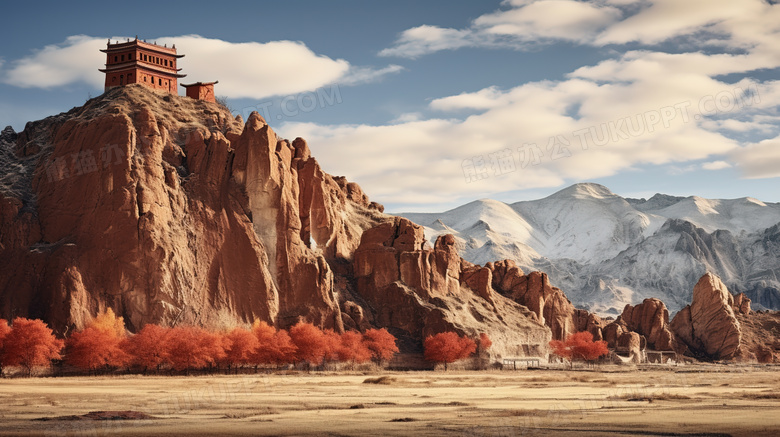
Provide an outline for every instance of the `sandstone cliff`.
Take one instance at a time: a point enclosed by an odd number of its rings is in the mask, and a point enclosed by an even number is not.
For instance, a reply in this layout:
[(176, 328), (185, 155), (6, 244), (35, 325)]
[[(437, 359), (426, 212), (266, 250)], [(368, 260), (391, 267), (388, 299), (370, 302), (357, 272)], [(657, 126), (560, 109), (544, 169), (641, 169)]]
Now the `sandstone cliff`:
[(453, 237), (448, 235), (440, 237), (432, 248), (427, 246), (422, 227), (397, 216), (392, 223), (385, 223), (365, 232), (354, 255), (354, 273), (357, 293), (365, 300), (370, 316), (377, 325), (393, 327), (398, 332), (420, 339), (444, 331), (453, 331), (474, 338), (485, 332), (494, 343), (488, 351), (494, 360), (499, 357), (546, 356), (550, 332), (528, 308), (492, 291), (490, 270), (471, 265), (459, 258)]
[(30, 316), (45, 319), (59, 334), (83, 327), (95, 313), (109, 307), (123, 317), (132, 332), (151, 322), (168, 325), (195, 324), (213, 328), (229, 327), (259, 319), (284, 328), (303, 320), (334, 330), (386, 327), (401, 339), (402, 349), (414, 352), (427, 335), (450, 329), (474, 337), (486, 332), (492, 340), (491, 357), (532, 355), (545, 356), (550, 332), (529, 309), (491, 290), (490, 270), (477, 271), (457, 255), (452, 237), (442, 237), (433, 248), (424, 246), (422, 229), (408, 221), (388, 216), (356, 184), (322, 170), (303, 138), (290, 141), (280, 138), (256, 112), (245, 122), (217, 104), (158, 93), (137, 85), (114, 89), (66, 113), (28, 124), (19, 135), (7, 128), (0, 137), (0, 317)]
[(375, 205), (344, 180), (336, 180), (321, 169), (303, 140), (281, 140), (256, 112), (245, 123), (217, 104), (160, 94), (139, 86), (118, 87), (72, 111), (29, 124), (19, 135), (5, 130), (2, 137), (3, 182), (0, 195), (0, 318), (24, 315), (44, 318), (58, 331), (82, 327), (92, 314), (108, 305), (124, 317), (131, 330), (150, 322), (227, 326), (259, 318), (286, 327), (300, 318), (341, 330), (340, 290), (335, 286), (331, 264), (349, 261), (364, 230), (386, 219)]
[(601, 340), (604, 323), (598, 316), (581, 309), (576, 309), (561, 290), (551, 285), (547, 274), (536, 271), (526, 275), (511, 259), (487, 264), (484, 269), (490, 274), (488, 283), (502, 294), (527, 307), (535, 314), (539, 320), (550, 328), (554, 339), (562, 340), (572, 333), (587, 331), (591, 333), (595, 340)]

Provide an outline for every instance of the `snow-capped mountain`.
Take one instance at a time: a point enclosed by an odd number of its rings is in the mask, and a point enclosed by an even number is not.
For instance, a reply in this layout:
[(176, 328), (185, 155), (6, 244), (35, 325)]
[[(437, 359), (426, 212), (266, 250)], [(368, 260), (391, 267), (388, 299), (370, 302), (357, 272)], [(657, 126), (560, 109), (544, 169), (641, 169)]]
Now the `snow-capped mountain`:
[(658, 194), (648, 200), (623, 198), (600, 184), (576, 184), (543, 199), (509, 204), (493, 200), (479, 200), (443, 213), (407, 213), (399, 214), (425, 227), (427, 237), (433, 243), (439, 235), (451, 233), (461, 242), (461, 256), (477, 264), (511, 258), (526, 271), (539, 270), (548, 273), (554, 285), (563, 289), (577, 306), (605, 315), (619, 314), (626, 304), (636, 304), (648, 297), (661, 297), (673, 313), (690, 302), (692, 290), (698, 278), (708, 271), (718, 274), (733, 292), (745, 292), (754, 301), (754, 308), (780, 309), (780, 204), (767, 203), (751, 198), (716, 200), (694, 197), (677, 197)]

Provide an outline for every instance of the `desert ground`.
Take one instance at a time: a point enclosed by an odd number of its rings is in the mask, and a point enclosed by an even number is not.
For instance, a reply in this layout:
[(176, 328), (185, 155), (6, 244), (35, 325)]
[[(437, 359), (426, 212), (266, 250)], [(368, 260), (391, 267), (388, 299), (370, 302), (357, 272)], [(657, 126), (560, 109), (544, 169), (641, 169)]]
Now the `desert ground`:
[[(0, 435), (103, 436), (331, 435), (346, 436), (383, 435), (411, 436), (622, 435), (772, 436), (780, 434), (780, 367), (699, 365), (695, 366), (551, 370), (346, 373), (302, 372), (239, 375), (62, 377), (56, 378), (7, 378), (0, 380)], [(77, 420), (73, 417), (95, 411), (134, 411), (151, 417), (137, 420)]]

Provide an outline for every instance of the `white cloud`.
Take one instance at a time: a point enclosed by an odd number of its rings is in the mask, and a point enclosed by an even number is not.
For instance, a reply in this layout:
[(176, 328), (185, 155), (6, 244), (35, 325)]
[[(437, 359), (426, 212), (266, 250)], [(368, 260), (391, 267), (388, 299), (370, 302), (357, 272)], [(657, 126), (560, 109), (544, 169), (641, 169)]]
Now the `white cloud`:
[(369, 67), (352, 67), (347, 75), (338, 81), (339, 84), (346, 85), (356, 85), (364, 83), (373, 82), (389, 74), (394, 74), (402, 72), (404, 68), (398, 65), (393, 64), (380, 69), (376, 69)]
[(474, 27), (480, 32), (491, 35), (498, 35), (511, 36), (523, 40), (534, 40), (546, 38), (579, 41), (586, 39), (613, 22), (617, 21), (622, 15), (620, 9), (590, 3), (566, 0), (543, 0), (529, 3), (516, 4), (517, 7), (507, 11), (500, 11), (481, 16), (474, 21)]
[(2, 75), (2, 82), (12, 85), (25, 88), (49, 88), (81, 82), (86, 83), (96, 88), (102, 88), (104, 81), (104, 76), (96, 70), (105, 64), (105, 54), (98, 51), (105, 46), (106, 38), (95, 38), (83, 35), (69, 36), (62, 44), (48, 45), (29, 56), (9, 63), (7, 68)]
[[(780, 106), (780, 81), (758, 81), (748, 77), (734, 83), (719, 79), (728, 74), (746, 74), (761, 69), (776, 68), (780, 61), (759, 33), (741, 32), (733, 27), (733, 35), (741, 35), (739, 45), (754, 41), (753, 49), (715, 54), (701, 52), (663, 53), (650, 50), (634, 50), (572, 72), (562, 81), (530, 82), (504, 91), (494, 86), (432, 100), (428, 108), (438, 111), (471, 110), (471, 114), (463, 120), (410, 118), (405, 124), (401, 115), (393, 126), (355, 126), (285, 125), (287, 131), (306, 136), (325, 168), (350, 176), (381, 201), (406, 205), (423, 204), (453, 205), (458, 200), (523, 189), (558, 186), (567, 182), (605, 177), (647, 165), (664, 165), (670, 174), (724, 169), (735, 165), (748, 177), (771, 177), (780, 175), (780, 140), (745, 147), (730, 135), (755, 138), (771, 133), (776, 136), (777, 110)], [(457, 34), (458, 42), (446, 46), (447, 32), (438, 32), (437, 47), (502, 44), (485, 36), (499, 18), (482, 16), (473, 26)], [(476, 165), (475, 157), (488, 163), (487, 178), (467, 183), (462, 164)], [(490, 159), (507, 149), (517, 169), (511, 172), (490, 168)], [(434, 45), (415, 45), (409, 37), (403, 45), (395, 45), (394, 51), (412, 50), (415, 56), (434, 50)], [(696, 29), (672, 22), (672, 34), (697, 33)], [(595, 27), (581, 26), (572, 34), (585, 38), (593, 36)], [(693, 21), (707, 27), (724, 13), (708, 11), (710, 19)], [(517, 8), (533, 7), (537, 2), (517, 0), (504, 3)], [(763, 29), (771, 28), (764, 18), (754, 17)], [(729, 159), (699, 163), (713, 157), (726, 155)], [(510, 20), (514, 15), (506, 14), (502, 19)]]
[(404, 57), (413, 59), (425, 54), (443, 50), (451, 50), (474, 45), (473, 36), (472, 32), (468, 30), (459, 30), (427, 25), (423, 25), (404, 31), (398, 39), (394, 47), (388, 48), (379, 52), (379, 56), (393, 56)]
[(752, 179), (771, 178), (780, 177), (780, 136), (746, 146), (732, 152), (731, 157), (733, 159), (745, 178)]
[(690, 35), (705, 30), (718, 33), (722, 33), (727, 30), (716, 26), (732, 18), (757, 13), (763, 2), (759, 0), (742, 0), (738, 1), (728, 0), (651, 0), (648, 7), (605, 30), (597, 39), (596, 43), (600, 45), (615, 43), (622, 44), (635, 41), (647, 44), (656, 44), (677, 36)]
[[(491, 87), (476, 92), (434, 100), (430, 106), (444, 110), (467, 108), (483, 110), (462, 120), (448, 119), (412, 120), (384, 126), (348, 125), (285, 124), (281, 130), (284, 135), (306, 137), (322, 165), (334, 174), (345, 174), (382, 202), (402, 204), (409, 209), (413, 204), (450, 205), (457, 199), (494, 196), (496, 192), (559, 186), (569, 181), (605, 177), (643, 165), (652, 164), (693, 171), (702, 167), (691, 162), (729, 153), (740, 147), (736, 141), (708, 129), (694, 119), (692, 110), (685, 118), (680, 111), (648, 127), (649, 112), (663, 118), (663, 110), (681, 101), (695, 101), (705, 92), (734, 87), (702, 76), (690, 79), (692, 83), (674, 87), (678, 75), (666, 75), (666, 82), (659, 79), (652, 70), (644, 78), (607, 83), (573, 77), (561, 82), (534, 82), (503, 91)], [(509, 159), (516, 167), (515, 172), (491, 168), (490, 160), (509, 149)], [(477, 163), (474, 158), (485, 160), (487, 177), (481, 180), (466, 182)], [(577, 117), (568, 115), (573, 106), (579, 107)]]
[(483, 15), (474, 20), (470, 27), (463, 29), (444, 28), (430, 25), (424, 25), (409, 29), (403, 32), (392, 47), (380, 51), (379, 56), (395, 56), (413, 59), (423, 55), (443, 50), (451, 50), (467, 47), (504, 47), (523, 48), (529, 43), (548, 39), (569, 40), (583, 43), (592, 40), (599, 32), (622, 16), (620, 9), (597, 2), (591, 3), (569, 0), (505, 1), (512, 8)]
[(749, 50), (757, 55), (780, 63), (780, 54), (774, 47), (780, 27), (780, 5), (761, 0), (602, 0), (584, 1), (562, 0), (511, 0), (502, 3), (509, 8), (485, 14), (475, 19), (469, 27), (462, 29), (443, 28), (431, 25), (424, 25), (404, 31), (392, 47), (381, 51), (379, 55), (414, 58), (441, 50), (451, 50), (466, 47), (506, 47), (523, 50), (531, 43), (555, 41), (567, 41), (596, 46), (612, 44), (622, 45), (633, 42), (652, 46), (681, 37), (691, 39), (694, 44), (719, 48)]
[(429, 106), (433, 109), (443, 111), (449, 111), (463, 109), (475, 109), (479, 110), (488, 109), (499, 106), (502, 94), (496, 87), (489, 87), (473, 93), (463, 93), (455, 96), (451, 96), (433, 100)]
[[(220, 80), (218, 94), (233, 98), (260, 98), (308, 91), (334, 83), (349, 85), (375, 80), (382, 76), (400, 71), (401, 67), (393, 65), (380, 69), (353, 66), (344, 59), (334, 59), (314, 53), (304, 43), (291, 41), (276, 41), (264, 43), (251, 42), (237, 43), (191, 35), (160, 38), (154, 41), (159, 44), (176, 45), (179, 53), (186, 55), (179, 63), (187, 77), (183, 81), (199, 81)], [(11, 62), (0, 76), (0, 80), (7, 84), (27, 88), (31, 87), (50, 88), (83, 82), (97, 89), (103, 89), (104, 76), (96, 70), (105, 64), (105, 54), (98, 51), (106, 45), (107, 39), (78, 35), (69, 37), (61, 44), (49, 45), (24, 58)], [(122, 41), (126, 38), (111, 38)]]
[(423, 120), (424, 118), (422, 114), (418, 112), (411, 112), (402, 114), (396, 118), (389, 122), (389, 124), (396, 124), (414, 122)]
[(729, 168), (733, 167), (731, 166), (733, 165), (725, 161), (712, 161), (714, 162), (709, 162), (702, 164), (702, 168), (705, 170), (715, 171)]

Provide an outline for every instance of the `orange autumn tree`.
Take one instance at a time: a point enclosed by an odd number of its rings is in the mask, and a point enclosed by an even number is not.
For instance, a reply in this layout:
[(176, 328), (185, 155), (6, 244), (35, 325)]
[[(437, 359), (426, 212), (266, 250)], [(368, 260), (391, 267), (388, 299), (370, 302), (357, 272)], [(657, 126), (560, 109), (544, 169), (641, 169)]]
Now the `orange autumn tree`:
[(317, 327), (310, 323), (300, 322), (290, 328), (289, 334), (293, 343), (297, 349), (296, 356), (297, 360), (306, 362), (310, 365), (321, 365), (326, 354), (328, 346), (328, 341), (325, 334)]
[(168, 336), (170, 329), (154, 324), (147, 324), (137, 333), (124, 342), (124, 349), (130, 356), (131, 363), (140, 366), (144, 368), (144, 374), (149, 369), (155, 369), (159, 371), (164, 365), (169, 364), (168, 353)]
[(215, 365), (225, 357), (225, 344), (221, 336), (198, 327), (188, 326), (171, 328), (168, 339), (168, 357), (173, 370), (188, 372), (192, 369), (200, 369)]
[(350, 362), (353, 366), (357, 363), (364, 363), (372, 359), (372, 353), (364, 341), (363, 335), (355, 331), (347, 331), (340, 335), (340, 342), (336, 350), (337, 359), (342, 362)]
[(22, 366), (26, 371), (27, 375), (31, 376), (33, 368), (37, 366), (50, 366), (51, 360), (61, 358), (60, 352), (63, 348), (64, 342), (54, 336), (51, 329), (42, 321), (37, 319), (33, 320), (18, 317), (13, 320), (11, 330), (6, 336), (3, 343), (4, 350), (3, 359), (3, 365), (10, 366)]
[(481, 333), (477, 342), (478, 350), (480, 354), (484, 353), (485, 352), (492, 346), (492, 342), (489, 337), (486, 333)]
[(258, 340), (258, 345), (251, 357), (251, 363), (256, 365), (263, 364), (273, 364), (278, 365), (295, 362), (295, 358), (296, 348), (286, 330), (278, 330), (262, 321), (256, 320), (252, 326), (252, 332)]
[(252, 331), (242, 328), (235, 328), (227, 334), (225, 336), (229, 345), (225, 351), (225, 357), (224, 361), (228, 364), (228, 368), (235, 367), (236, 369), (240, 366), (249, 364), (253, 362), (253, 357), (260, 343)]
[(551, 341), (549, 344), (554, 354), (566, 359), (573, 363), (573, 361), (582, 361), (591, 362), (608, 353), (607, 342), (603, 341), (594, 341), (593, 336), (590, 332), (585, 331), (569, 335), (564, 341), (556, 340)]
[(271, 351), (270, 357), (271, 359), (270, 363), (278, 366), (284, 364), (294, 363), (296, 358), (297, 348), (288, 332), (288, 331), (282, 329), (274, 333), (270, 343)]
[(341, 335), (330, 329), (326, 329), (322, 331), (324, 336), (325, 342), (325, 350), (324, 361), (339, 361), (339, 350), (341, 347)]
[(399, 350), (396, 344), (396, 338), (384, 328), (379, 329), (368, 329), (363, 335), (363, 342), (370, 352), (373, 359), (379, 366), (384, 361), (390, 360)]
[(66, 340), (66, 362), (75, 367), (86, 370), (94, 371), (119, 367), (126, 365), (130, 360), (130, 355), (124, 350), (126, 335), (123, 318), (117, 317), (111, 308), (107, 308), (103, 313), (98, 314), (92, 322), (83, 330), (74, 333)]
[(462, 337), (454, 332), (444, 332), (426, 338), (424, 342), (424, 355), (425, 359), (433, 362), (443, 363), (446, 371), (448, 364), (466, 358), (476, 351), (476, 343), (468, 337)]

